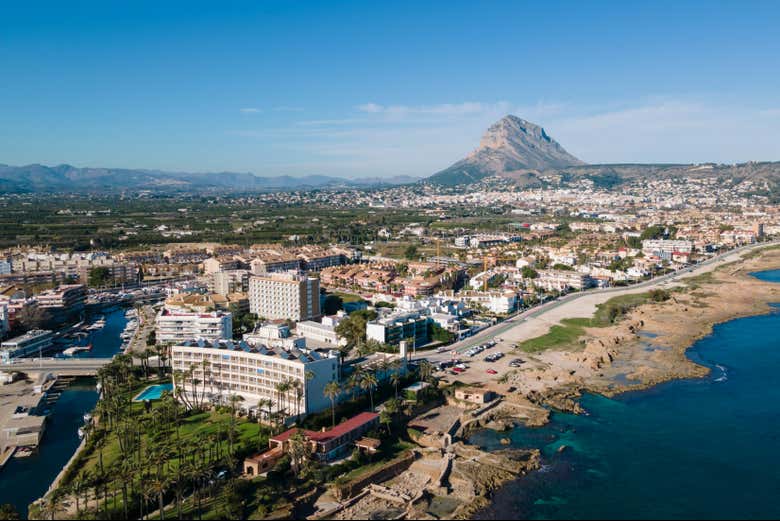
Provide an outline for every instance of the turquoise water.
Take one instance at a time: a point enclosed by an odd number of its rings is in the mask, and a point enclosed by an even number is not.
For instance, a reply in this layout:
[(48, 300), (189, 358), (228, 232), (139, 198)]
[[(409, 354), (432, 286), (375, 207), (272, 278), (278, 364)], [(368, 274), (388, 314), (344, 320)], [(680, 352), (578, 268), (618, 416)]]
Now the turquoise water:
[[(696, 343), (689, 351), (690, 358), (713, 369), (710, 376), (702, 379), (674, 381), (643, 392), (625, 394), (615, 400), (588, 394), (581, 401), (589, 416), (554, 414), (552, 423), (540, 429), (515, 428), (509, 435), (515, 447), (537, 447), (543, 450), (544, 469), (498, 490), (491, 507), (477, 515), (478, 519), (526, 518), (539, 519), (566, 518), (580, 519), (655, 518), (689, 519), (780, 518), (780, 478), (780, 385), (780, 307), (771, 314), (735, 320), (715, 327), (713, 334)], [(474, 435), (471, 442), (492, 449), (502, 448), (498, 440), (505, 435), (485, 430)], [(762, 279), (780, 282), (780, 270), (755, 275)], [(556, 451), (562, 445), (568, 446), (561, 454)]]
[(161, 384), (157, 385), (153, 385), (146, 388), (134, 398), (134, 401), (155, 400), (160, 398), (163, 392), (168, 391), (172, 391), (174, 385), (170, 384)]

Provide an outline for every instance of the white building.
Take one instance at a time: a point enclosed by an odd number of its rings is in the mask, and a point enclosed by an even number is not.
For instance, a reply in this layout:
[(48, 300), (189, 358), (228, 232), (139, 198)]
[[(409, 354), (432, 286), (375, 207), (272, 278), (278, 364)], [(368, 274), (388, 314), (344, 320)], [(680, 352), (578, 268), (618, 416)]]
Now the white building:
[(659, 257), (663, 259), (670, 259), (674, 253), (686, 253), (690, 254), (693, 250), (693, 242), (688, 240), (646, 240), (642, 241), (642, 249), (645, 254), (657, 255)]
[(264, 324), (254, 330), (252, 333), (247, 333), (243, 335), (243, 339), (252, 346), (265, 346), (271, 348), (282, 348), (288, 350), (295, 348), (301, 349), (306, 347), (306, 339), (301, 336), (293, 336), (288, 326), (283, 324)]
[(268, 273), (251, 277), (249, 283), (249, 297), (250, 311), (260, 317), (271, 320), (284, 320), (288, 319), (296, 321), (312, 320), (320, 317), (320, 291), (319, 278), (311, 276), (302, 275), (292, 272), (285, 273)]
[(0, 275), (9, 274), (10, 274), (12, 270), (12, 266), (10, 262), (4, 259), (0, 259)]
[(163, 308), (157, 316), (156, 321), (156, 338), (158, 342), (180, 342), (193, 339), (215, 340), (232, 338), (232, 313), (219, 311), (205, 313), (189, 312), (178, 310), (171, 310)]
[(562, 291), (570, 289), (580, 290), (593, 286), (593, 281), (589, 275), (575, 271), (563, 270), (543, 270), (538, 272), (538, 277), (532, 280), (535, 286), (549, 291), (553, 290)]
[(0, 344), (0, 360), (4, 364), (8, 364), (12, 358), (22, 357), (37, 356), (50, 349), (53, 344), (53, 332), (48, 330), (32, 330), (22, 335), (5, 341)]
[(512, 312), (517, 308), (518, 300), (517, 294), (513, 291), (506, 291), (494, 290), (492, 291), (467, 291), (461, 292), (458, 296), (463, 302), (473, 305), (479, 305), (494, 313), (505, 314)]
[[(175, 378), (174, 387), (182, 390), (185, 400), (193, 400), (195, 392), (203, 393), (203, 399), (213, 403), (227, 403), (231, 395), (243, 397), (240, 406), (248, 410), (258, 411), (264, 416), (269, 408), (274, 412), (285, 410), (288, 416), (317, 412), (330, 407), (330, 401), (324, 394), (324, 388), (329, 382), (338, 381), (340, 360), (337, 351), (324, 356), (314, 351), (298, 350), (270, 349), (264, 346), (253, 347), (246, 343), (221, 340), (212, 342), (200, 341), (182, 342), (172, 347), (172, 367), (175, 372), (193, 369), (192, 377), (203, 383), (195, 389), (188, 381)], [(298, 391), (293, 384), (286, 393), (280, 393), (276, 386), (283, 382), (297, 382)], [(264, 406), (260, 412), (257, 406), (259, 400), (270, 400), (270, 406)]]
[(319, 345), (329, 345), (334, 347), (343, 346), (347, 343), (346, 339), (340, 338), (335, 330), (335, 325), (339, 322), (329, 321), (325, 320), (331, 317), (324, 317), (322, 323), (311, 321), (306, 321), (298, 322), (296, 326), (296, 333), (307, 340)]

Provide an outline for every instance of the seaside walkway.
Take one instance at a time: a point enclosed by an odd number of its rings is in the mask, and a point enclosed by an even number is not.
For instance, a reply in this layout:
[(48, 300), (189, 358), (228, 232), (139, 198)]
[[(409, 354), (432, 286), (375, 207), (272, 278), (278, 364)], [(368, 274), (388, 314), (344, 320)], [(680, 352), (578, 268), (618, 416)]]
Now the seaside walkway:
[(46, 358), (22, 358), (15, 359), (13, 363), (5, 365), (0, 365), (0, 371), (39, 372), (53, 373), (62, 376), (92, 376), (96, 375), (99, 369), (111, 362), (112, 358), (78, 358), (68, 359)]

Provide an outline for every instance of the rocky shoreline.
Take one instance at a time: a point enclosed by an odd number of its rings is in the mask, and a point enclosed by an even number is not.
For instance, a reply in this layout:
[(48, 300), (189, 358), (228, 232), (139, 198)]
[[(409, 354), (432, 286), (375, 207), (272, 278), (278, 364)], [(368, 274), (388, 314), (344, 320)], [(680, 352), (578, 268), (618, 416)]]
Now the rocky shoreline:
[[(722, 266), (701, 276), (684, 279), (668, 288), (669, 299), (662, 302), (650, 302), (637, 306), (613, 326), (585, 328), (585, 333), (571, 345), (532, 356), (527, 368), (513, 372), (506, 378), (506, 385), (538, 407), (579, 414), (584, 412), (578, 399), (586, 392), (612, 397), (622, 393), (647, 389), (664, 382), (677, 379), (706, 377), (711, 370), (688, 359), (687, 350), (698, 341), (711, 333), (714, 326), (738, 318), (770, 313), (772, 303), (780, 302), (780, 285), (759, 280), (749, 273), (780, 268), (780, 250), (770, 248), (733, 263)], [(538, 426), (535, 422), (524, 425)]]

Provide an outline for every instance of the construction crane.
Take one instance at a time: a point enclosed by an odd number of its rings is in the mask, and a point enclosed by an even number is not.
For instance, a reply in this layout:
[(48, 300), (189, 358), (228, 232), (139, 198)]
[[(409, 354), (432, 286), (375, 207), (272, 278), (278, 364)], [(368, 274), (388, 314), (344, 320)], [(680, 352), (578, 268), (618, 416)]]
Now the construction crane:
[[(497, 256), (489, 255), (484, 255), (483, 258), (483, 273), (486, 273), (488, 270), (488, 265), (489, 261), (493, 261), (494, 266), (503, 261), (509, 261), (514, 263), (517, 259), (510, 257)], [(488, 281), (488, 277), (485, 277), (483, 284), (483, 291), (487, 291)]]

